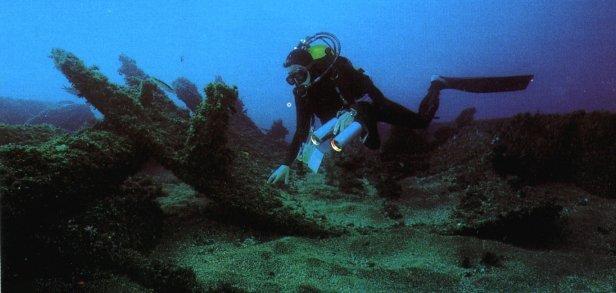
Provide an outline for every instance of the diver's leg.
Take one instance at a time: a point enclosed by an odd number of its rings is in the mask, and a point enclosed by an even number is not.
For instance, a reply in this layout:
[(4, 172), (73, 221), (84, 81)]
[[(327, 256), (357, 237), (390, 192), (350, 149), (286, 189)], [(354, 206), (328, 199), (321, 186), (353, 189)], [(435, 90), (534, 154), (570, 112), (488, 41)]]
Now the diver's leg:
[(351, 107), (357, 111), (357, 115), (356, 119), (362, 124), (367, 132), (363, 144), (367, 147), (374, 150), (380, 148), (380, 138), (378, 133), (376, 109), (375, 110), (374, 104), (367, 102), (357, 102)]
[(439, 80), (433, 80), (427, 94), (422, 100), (419, 107), (418, 114), (425, 122), (426, 124), (424, 128), (428, 126), (431, 121), (433, 120), (438, 109), (440, 104), (440, 90), (446, 88), (444, 83)]
[(376, 101), (377, 120), (391, 124), (401, 126), (413, 128), (426, 128), (433, 119), (439, 106), (440, 100), (440, 90), (445, 87), (440, 81), (433, 81), (426, 95), (421, 102), (418, 113), (416, 113), (382, 96)]

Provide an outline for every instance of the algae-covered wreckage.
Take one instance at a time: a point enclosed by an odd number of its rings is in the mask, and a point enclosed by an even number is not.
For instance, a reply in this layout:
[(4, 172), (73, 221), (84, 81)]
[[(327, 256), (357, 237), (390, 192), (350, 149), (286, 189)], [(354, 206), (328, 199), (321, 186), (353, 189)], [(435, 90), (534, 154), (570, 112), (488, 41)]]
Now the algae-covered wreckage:
[(246, 291), (269, 292), (369, 291), (580, 290), (610, 291), (616, 289), (616, 167), (616, 114), (579, 112), (567, 115), (524, 115), (493, 121), (473, 121), (474, 110), (468, 110), (454, 123), (421, 133), (395, 127), (381, 154), (355, 146), (327, 162), (323, 172), (313, 175), (299, 169), (291, 186), (282, 189), (264, 184), (285, 148), (284, 142), (262, 133), (242, 111), (237, 88), (218, 81), (205, 86), (204, 99), (188, 79), (178, 79), (172, 86), (189, 110), (176, 106), (160, 87), (160, 82), (142, 71), (130, 57), (121, 56), (126, 85), (114, 85), (95, 67), (87, 67), (77, 56), (56, 48), (50, 58), (72, 84), (72, 89), (104, 115), (104, 120), (89, 128), (71, 134), (48, 126), (0, 126), (0, 190), (2, 198), (2, 288), (9, 292), (37, 291), (156, 292)]

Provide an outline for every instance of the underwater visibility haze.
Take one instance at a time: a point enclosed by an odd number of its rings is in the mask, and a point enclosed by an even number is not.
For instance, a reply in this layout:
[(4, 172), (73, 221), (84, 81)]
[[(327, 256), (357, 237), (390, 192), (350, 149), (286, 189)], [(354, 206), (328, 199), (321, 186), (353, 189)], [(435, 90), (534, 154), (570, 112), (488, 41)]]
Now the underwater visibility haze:
[(616, 108), (613, 97), (615, 89), (616, 25), (613, 19), (616, 14), (616, 4), (612, 1), (533, 1), (500, 2), (478, 1), (304, 1), (300, 3), (289, 1), (167, 1), (94, 1), (87, 4), (77, 1), (43, 1), (37, 2), (5, 1), (1, 4), (0, 17), (3, 22), (0, 32), (2, 43), (12, 45), (3, 47), (3, 64), (0, 70), (0, 96), (57, 100), (72, 99), (61, 89), (66, 83), (48, 62), (49, 49), (56, 47), (66, 48), (95, 64), (114, 81), (120, 81), (118, 55), (123, 53), (133, 58), (152, 75), (169, 82), (182, 75), (201, 85), (218, 75), (238, 87), (250, 113), (259, 126), (269, 127), (273, 119), (282, 118), (286, 125), (294, 125), (294, 110), (285, 106), (292, 101), (289, 87), (283, 82), (285, 73), (281, 64), (291, 48), (302, 38), (320, 31), (332, 32), (342, 41), (342, 54), (367, 72), (386, 95), (406, 106), (416, 108), (433, 74), (460, 76), (524, 74), (530, 72), (536, 75), (536, 83), (522, 95), (486, 96), (457, 94), (445, 99), (438, 115), (449, 121), (462, 109), (471, 105), (478, 108), (478, 117), (494, 117), (509, 116), (523, 111), (564, 112), (580, 109), (593, 110)]
[(2, 260), (2, 290), (13, 292), (487, 292), (616, 291), (616, 1), (453, 1), (189, 1), (1, 1), (0, 8), (0, 177)]

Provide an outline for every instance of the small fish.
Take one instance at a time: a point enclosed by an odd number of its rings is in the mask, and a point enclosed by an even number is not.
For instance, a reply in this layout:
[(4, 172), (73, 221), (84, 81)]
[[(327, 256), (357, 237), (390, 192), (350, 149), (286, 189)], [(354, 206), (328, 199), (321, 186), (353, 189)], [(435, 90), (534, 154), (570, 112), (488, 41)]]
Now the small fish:
[(65, 100), (57, 102), (58, 107), (62, 107), (72, 105), (76, 104), (74, 103), (76, 102)]
[(157, 85), (158, 86), (162, 89), (171, 93), (174, 93), (175, 91), (171, 86), (164, 82), (154, 77), (150, 77)]

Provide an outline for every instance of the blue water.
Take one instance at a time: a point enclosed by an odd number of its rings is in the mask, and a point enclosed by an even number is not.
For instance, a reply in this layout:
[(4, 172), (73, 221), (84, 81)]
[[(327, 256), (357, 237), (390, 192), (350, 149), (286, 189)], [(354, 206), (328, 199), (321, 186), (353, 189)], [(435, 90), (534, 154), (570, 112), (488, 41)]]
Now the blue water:
[(523, 111), (564, 112), (579, 109), (616, 109), (616, 0), (555, 1), (331, 1), (167, 1), (16, 1), (2, 0), (0, 6), (0, 96), (43, 99), (56, 101), (76, 99), (61, 88), (69, 83), (53, 66), (48, 56), (52, 48), (59, 47), (75, 53), (89, 65), (96, 65), (112, 80), (120, 83), (118, 54), (124, 53), (135, 59), (148, 74), (169, 82), (183, 75), (201, 87), (220, 74), (227, 82), (238, 86), (249, 115), (262, 127), (269, 127), (273, 119), (280, 118), (293, 129), (295, 117), (290, 88), (284, 81), (283, 59), (300, 38), (319, 31), (330, 31), (342, 41), (342, 51), (356, 66), (364, 68), (387, 96), (415, 110), (428, 85), (431, 74), (470, 76), (477, 75), (536, 74), (535, 82), (526, 91), (502, 94), (468, 94), (452, 91), (444, 92), (439, 116), (444, 120), (452, 119), (465, 107), (476, 106), (480, 118), (507, 116)]

